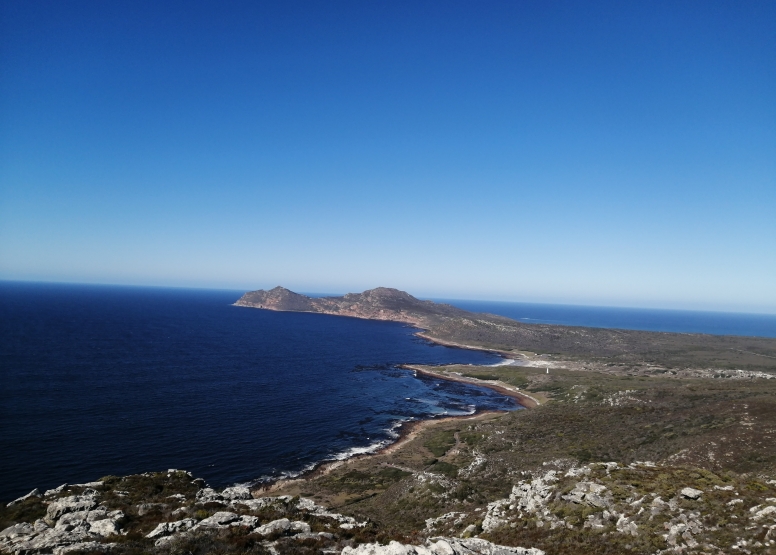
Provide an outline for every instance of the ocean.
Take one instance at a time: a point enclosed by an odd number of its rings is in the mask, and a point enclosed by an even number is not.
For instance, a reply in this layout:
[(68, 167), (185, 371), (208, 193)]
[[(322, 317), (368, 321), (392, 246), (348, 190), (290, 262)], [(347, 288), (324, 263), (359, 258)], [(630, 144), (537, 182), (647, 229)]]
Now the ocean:
[(721, 312), (588, 306), (506, 302), (434, 299), (438, 302), (444, 302), (463, 309), (475, 312), (484, 312), (508, 317), (526, 323), (550, 324), (666, 332), (691, 333), (768, 337), (776, 337), (776, 314), (760, 314)]
[(513, 410), (519, 408), (513, 400), (488, 389), (424, 377), (396, 367), (403, 363), (496, 363), (500, 359), (486, 353), (437, 346), (414, 336), (415, 329), (401, 324), (313, 314), (276, 312), (230, 306), (243, 292), (0, 282), (0, 501), (9, 501), (36, 488), (47, 489), (66, 483), (81, 483), (105, 476), (178, 468), (188, 470), (215, 486), (295, 475), (319, 462), (375, 450), (395, 439), (397, 425), (403, 421), (446, 415), (466, 415), (478, 409)]

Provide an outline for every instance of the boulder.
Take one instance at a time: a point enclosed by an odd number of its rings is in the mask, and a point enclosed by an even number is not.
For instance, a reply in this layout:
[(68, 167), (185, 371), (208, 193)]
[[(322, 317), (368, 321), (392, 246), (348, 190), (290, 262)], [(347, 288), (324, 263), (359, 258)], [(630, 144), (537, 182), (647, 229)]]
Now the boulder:
[(119, 533), (119, 529), (116, 523), (110, 519), (103, 519), (91, 522), (89, 530), (90, 533), (103, 537), (114, 535)]
[(290, 520), (286, 518), (282, 518), (271, 522), (256, 528), (255, 532), (261, 535), (268, 535), (276, 533), (284, 533), (290, 528), (291, 524)]
[(240, 516), (232, 512), (220, 511), (207, 518), (206, 518), (199, 522), (198, 527), (221, 527), (226, 526), (233, 522), (240, 520)]
[(689, 487), (685, 487), (680, 492), (682, 496), (688, 499), (695, 500), (699, 499), (703, 492), (703, 491)]
[(217, 502), (218, 503), (224, 504), (224, 498), (218, 492), (211, 488), (203, 488), (197, 492), (196, 497), (196, 502), (199, 503)]
[(221, 496), (225, 499), (232, 500), (245, 500), (252, 499), (252, 496), (248, 487), (242, 486), (235, 486), (226, 488), (221, 492)]

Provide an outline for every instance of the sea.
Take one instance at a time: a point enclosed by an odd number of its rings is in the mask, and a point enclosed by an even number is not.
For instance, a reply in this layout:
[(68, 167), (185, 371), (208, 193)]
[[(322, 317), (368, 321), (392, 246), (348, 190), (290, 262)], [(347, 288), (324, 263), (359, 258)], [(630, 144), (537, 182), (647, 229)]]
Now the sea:
[(776, 338), (776, 314), (721, 312), (595, 306), (463, 300), (433, 299), (438, 302), (444, 302), (469, 311), (489, 313), (508, 317), (525, 323), (550, 324), (664, 332), (765, 337)]
[[(402, 324), (305, 313), (277, 312), (231, 306), (244, 292), (232, 291), (0, 282), (0, 501), (9, 501), (32, 490), (96, 480), (105, 475), (121, 475), (174, 468), (185, 469), (216, 487), (296, 476), (320, 463), (372, 452), (394, 441), (403, 421), (472, 414), (479, 410), (519, 410), (514, 400), (489, 389), (422, 376), (399, 366), (410, 363), (498, 364), (502, 359), (490, 354), (435, 345), (415, 336), (416, 329)], [(776, 316), (484, 302), (447, 301), (464, 309), (505, 315), (521, 321), (668, 331), (776, 336)]]
[(270, 311), (231, 306), (243, 292), (0, 282), (0, 501), (9, 501), (36, 488), (43, 490), (65, 483), (84, 483), (108, 475), (122, 475), (175, 468), (188, 470), (215, 487), (295, 476), (321, 462), (375, 451), (395, 440), (400, 423), (410, 420), (472, 414), (479, 410), (519, 410), (514, 400), (489, 389), (421, 376), (398, 366), (407, 363), (441, 364), (446, 363), (495, 364), (498, 357), (482, 352), (437, 346), (415, 336), (417, 330), (403, 324), (315, 314)]

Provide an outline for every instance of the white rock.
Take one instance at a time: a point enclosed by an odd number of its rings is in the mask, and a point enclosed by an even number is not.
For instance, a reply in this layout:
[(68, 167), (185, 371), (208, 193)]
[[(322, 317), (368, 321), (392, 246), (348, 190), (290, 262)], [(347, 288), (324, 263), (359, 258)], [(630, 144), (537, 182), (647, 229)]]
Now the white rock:
[(15, 539), (21, 536), (28, 536), (34, 533), (34, 527), (28, 523), (19, 523), (11, 526), (5, 529), (0, 532), (0, 539)]
[(114, 521), (110, 519), (104, 519), (91, 522), (89, 530), (90, 533), (105, 537), (119, 533), (118, 527)]
[(536, 515), (544, 514), (548, 500), (555, 487), (554, 483), (558, 480), (557, 471), (551, 470), (529, 481), (523, 480), (513, 487), (512, 492), (508, 498), (490, 503), (487, 507), (487, 512), (482, 524), (483, 531), (488, 532), (506, 524), (509, 520), (508, 510), (517, 512), (517, 517), (525, 514)]
[(94, 494), (90, 495), (75, 495), (59, 499), (51, 503), (47, 509), (47, 517), (52, 521), (56, 520), (61, 516), (66, 513), (89, 510), (95, 507), (97, 504)]
[(253, 528), (257, 526), (259, 521), (258, 517), (246, 515), (242, 515), (240, 519), (241, 520), (231, 523), (231, 526), (247, 526)]
[(212, 488), (203, 488), (197, 492), (196, 497), (196, 501), (199, 503), (216, 502), (220, 503), (224, 503), (224, 500), (222, 496)]
[(224, 499), (235, 500), (243, 500), (252, 499), (252, 497), (249, 488), (244, 486), (235, 486), (224, 489), (221, 493), (221, 495)]
[(310, 525), (302, 521), (295, 521), (290, 524), (289, 531), (295, 534), (300, 533), (308, 534), (312, 531)]
[(34, 531), (37, 533), (41, 532), (49, 528), (48, 523), (47, 525), (43, 519), (37, 519), (33, 524)]
[(604, 508), (610, 505), (604, 497), (607, 487), (593, 482), (582, 481), (577, 483), (572, 491), (568, 494), (561, 497), (565, 500), (580, 504), (585, 503), (595, 507)]
[(694, 500), (698, 500), (703, 493), (703, 491), (688, 487), (684, 487), (680, 492), (683, 497)]
[(166, 522), (158, 524), (156, 528), (153, 531), (146, 535), (147, 538), (152, 538), (164, 536), (191, 529), (196, 525), (197, 521), (191, 518), (181, 520), (172, 522)]
[(76, 487), (93, 488), (100, 487), (104, 484), (103, 483), (102, 481), (93, 481), (95, 482), (90, 482), (78, 484), (73, 484), (72, 487)]
[(81, 524), (86, 522), (90, 511), (85, 510), (83, 511), (76, 511), (62, 515), (54, 524), (54, 528), (59, 529), (69, 530)]
[(47, 490), (44, 494), (46, 497), (56, 495), (60, 493), (69, 485), (65, 483), (53, 489)]
[(426, 542), (426, 546), (405, 545), (392, 540), (388, 545), (370, 544), (362, 544), (356, 547), (345, 547), (342, 551), (342, 555), (544, 555), (543, 551), (533, 548), (511, 547), (496, 545), (484, 540), (476, 538), (469, 539), (451, 538), (434, 538)]
[(753, 520), (760, 520), (765, 517), (769, 515), (776, 514), (776, 506), (769, 506), (757, 511), (753, 516)]
[(40, 491), (36, 488), (29, 493), (12, 501), (7, 504), (7, 507), (10, 507), (26, 500), (34, 497), (38, 498), (41, 497)]
[(200, 521), (197, 527), (222, 527), (227, 525), (240, 519), (239, 515), (231, 512), (219, 511), (211, 516)]
[(275, 533), (282, 533), (286, 531), (290, 528), (291, 524), (290, 520), (286, 518), (278, 519), (259, 527), (255, 530), (257, 534), (264, 535), (269, 535)]

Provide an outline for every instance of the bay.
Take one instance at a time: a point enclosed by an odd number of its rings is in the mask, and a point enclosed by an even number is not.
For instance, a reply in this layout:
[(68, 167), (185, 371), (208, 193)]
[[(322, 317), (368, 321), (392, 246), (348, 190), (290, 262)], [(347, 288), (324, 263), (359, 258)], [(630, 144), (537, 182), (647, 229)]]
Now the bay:
[(243, 292), (0, 282), (0, 500), (10, 500), (33, 489), (94, 480), (109, 474), (119, 475), (172, 468), (186, 469), (218, 486), (296, 474), (320, 461), (372, 450), (393, 440), (397, 424), (405, 420), (472, 413), (475, 409), (518, 409), (514, 401), (491, 390), (414, 375), (396, 366), (403, 363), (460, 363), (493, 364), (499, 359), (486, 353), (437, 346), (413, 336), (417, 330), (401, 324), (313, 314), (275, 312), (230, 306)]

